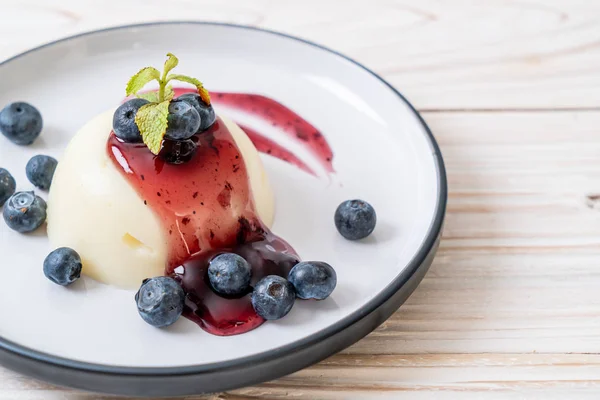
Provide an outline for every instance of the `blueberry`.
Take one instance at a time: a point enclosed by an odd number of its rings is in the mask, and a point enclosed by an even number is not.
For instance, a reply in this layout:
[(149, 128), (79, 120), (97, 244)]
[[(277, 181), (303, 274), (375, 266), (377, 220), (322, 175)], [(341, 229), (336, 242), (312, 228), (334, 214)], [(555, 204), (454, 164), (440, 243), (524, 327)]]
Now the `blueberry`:
[(345, 238), (351, 240), (356, 240), (364, 238), (370, 235), (374, 230), (376, 223), (376, 214), (374, 208), (367, 202), (360, 200), (349, 200), (340, 204), (336, 210), (334, 219), (336, 227), (340, 234)]
[(258, 315), (267, 320), (275, 320), (283, 317), (289, 313), (294, 303), (296, 295), (293, 285), (282, 277), (274, 275), (269, 275), (259, 281), (254, 288), (251, 299), (254, 309)]
[(302, 299), (311, 299), (322, 300), (326, 298), (332, 293), (336, 286), (337, 280), (336, 272), (329, 264), (322, 262), (300, 262), (293, 267), (289, 274), (288, 279), (293, 286), (298, 297)]
[(252, 273), (251, 265), (245, 259), (238, 255), (233, 253), (225, 253), (217, 256), (211, 260), (208, 269), (208, 275), (210, 283), (216, 292), (226, 295), (238, 295), (246, 292), (249, 286)]
[(79, 254), (71, 248), (61, 247), (51, 252), (44, 261), (43, 266), (43, 272), (47, 278), (58, 285), (65, 286), (69, 285), (79, 279), (82, 271), (82, 264)]
[(139, 314), (145, 322), (156, 327), (165, 327), (174, 323), (181, 315), (183, 310), (185, 298), (185, 294), (181, 286), (173, 279), (169, 277), (162, 276), (144, 280), (140, 288), (135, 297)]
[(187, 102), (194, 107), (199, 114), (201, 119), (201, 124), (199, 130), (203, 131), (207, 129), (215, 123), (216, 119), (216, 115), (212, 105), (207, 105), (202, 99), (199, 94), (195, 93), (189, 93), (181, 95), (176, 99), (182, 100)]
[(195, 142), (191, 139), (177, 141), (165, 139), (163, 143), (163, 147), (161, 150), (160, 155), (162, 159), (171, 164), (182, 164), (192, 159), (197, 150), (197, 146)]
[(0, 113), (0, 132), (15, 144), (22, 145), (30, 145), (39, 135), (43, 126), (43, 121), (40, 112), (33, 106), (24, 102), (17, 102), (7, 105)]
[(137, 143), (142, 142), (142, 137), (138, 127), (135, 122), (135, 117), (139, 109), (144, 105), (149, 103), (149, 101), (141, 98), (135, 98), (123, 103), (115, 112), (113, 116), (113, 130), (116, 136), (126, 142), (131, 143)]
[(170, 103), (169, 108), (168, 123), (165, 137), (174, 140), (179, 140), (188, 139), (198, 132), (201, 122), (200, 116), (196, 110), (187, 102), (179, 100), (175, 100)]
[(50, 188), (52, 180), (57, 164), (57, 160), (52, 157), (44, 155), (36, 155), (29, 160), (26, 166), (26, 176), (32, 184), (41, 189), (46, 190)]
[(10, 228), (18, 232), (24, 233), (34, 231), (44, 223), (46, 219), (46, 210), (47, 206), (45, 201), (32, 192), (18, 192), (12, 195), (7, 201), (4, 206), (3, 212), (3, 216), (6, 223)]
[(16, 187), (16, 182), (10, 173), (6, 169), (0, 168), (0, 207), (2, 207), (9, 197), (15, 193)]

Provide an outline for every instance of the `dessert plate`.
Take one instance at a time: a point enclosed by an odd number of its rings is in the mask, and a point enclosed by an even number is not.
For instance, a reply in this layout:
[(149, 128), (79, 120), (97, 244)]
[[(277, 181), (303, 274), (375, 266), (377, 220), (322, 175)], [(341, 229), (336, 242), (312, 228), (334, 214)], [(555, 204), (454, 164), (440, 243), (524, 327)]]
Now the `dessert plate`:
[[(297, 302), (287, 318), (265, 324), (247, 334), (225, 337), (210, 335), (185, 318), (164, 331), (150, 327), (138, 317), (133, 292), (108, 286), (85, 277), (68, 290), (48, 282), (42, 272), (42, 261), (51, 249), (43, 229), (29, 235), (21, 235), (0, 224), (0, 250), (4, 283), (0, 296), (0, 362), (11, 369), (54, 383), (88, 390), (128, 395), (182, 395), (225, 390), (276, 378), (308, 366), (347, 347), (373, 330), (394, 312), (414, 290), (431, 264), (439, 240), (445, 211), (447, 191), (443, 161), (437, 145), (426, 124), (406, 99), (380, 77), (349, 58), (310, 42), (274, 32), (242, 26), (197, 22), (171, 22), (119, 27), (74, 36), (33, 49), (0, 64), (0, 106), (19, 99), (36, 105), (44, 117), (44, 131), (32, 146), (19, 148), (0, 136), (0, 166), (11, 170), (18, 183), (18, 190), (33, 190), (25, 176), (25, 164), (33, 154), (49, 154), (59, 159), (70, 138), (88, 120), (122, 101), (125, 81), (143, 65), (153, 65), (171, 51), (181, 59), (180, 69), (200, 77), (210, 91), (262, 94), (278, 101), (321, 130), (333, 152), (331, 170), (273, 128), (272, 139), (304, 161), (305, 170), (265, 154), (261, 155), (276, 196), (276, 215), (273, 230), (290, 242), (304, 259), (325, 260), (336, 268), (339, 284), (330, 299), (319, 302)], [(378, 224), (371, 237), (354, 243), (343, 239), (336, 230), (332, 217), (339, 202), (355, 197), (369, 201), (377, 210)], [(217, 114), (229, 111), (215, 102)], [(94, 226), (89, 226), (89, 241), (94, 241)]]

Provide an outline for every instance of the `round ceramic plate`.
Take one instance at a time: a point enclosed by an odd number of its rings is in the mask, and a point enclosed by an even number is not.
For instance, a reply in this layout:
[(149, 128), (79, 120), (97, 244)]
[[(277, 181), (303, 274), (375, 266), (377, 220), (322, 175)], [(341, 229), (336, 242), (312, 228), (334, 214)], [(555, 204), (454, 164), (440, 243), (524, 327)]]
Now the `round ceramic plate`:
[[(85, 279), (68, 289), (51, 284), (42, 274), (42, 261), (51, 249), (44, 230), (22, 236), (0, 223), (0, 250), (4, 285), (0, 293), (0, 359), (6, 366), (46, 381), (89, 390), (134, 395), (180, 395), (224, 390), (275, 378), (308, 366), (354, 343), (388, 318), (413, 291), (431, 263), (441, 231), (446, 201), (446, 181), (441, 155), (429, 129), (411, 105), (393, 87), (361, 65), (324, 47), (282, 34), (246, 27), (222, 24), (182, 22), (150, 24), (109, 29), (71, 37), (35, 49), (0, 63), (0, 105), (23, 99), (39, 107), (46, 125), (41, 137), (30, 147), (19, 147), (0, 136), (0, 166), (9, 169), (18, 181), (18, 190), (32, 190), (24, 171), (28, 158), (41, 152), (59, 158), (70, 139), (87, 120), (122, 101), (126, 80), (143, 66), (161, 65), (168, 51), (177, 55), (181, 61), (178, 71), (198, 77), (213, 91), (264, 94), (291, 109), (322, 132), (333, 151), (333, 172), (323, 169), (320, 163), (272, 128), (270, 138), (300, 157), (313, 174), (263, 153), (262, 157), (276, 196), (275, 232), (290, 242), (304, 259), (326, 260), (337, 269), (338, 287), (328, 300), (297, 302), (289, 315), (278, 322), (269, 322), (246, 334), (224, 337), (210, 335), (183, 317), (170, 329), (158, 330), (144, 323), (138, 316), (132, 292)], [(359, 197), (375, 205), (379, 223), (370, 238), (357, 242), (345, 241), (336, 231), (332, 217), (340, 201)], [(244, 118), (216, 102), (216, 112)], [(89, 226), (89, 240), (94, 241), (94, 226)], [(251, 118), (243, 122), (252, 127)]]

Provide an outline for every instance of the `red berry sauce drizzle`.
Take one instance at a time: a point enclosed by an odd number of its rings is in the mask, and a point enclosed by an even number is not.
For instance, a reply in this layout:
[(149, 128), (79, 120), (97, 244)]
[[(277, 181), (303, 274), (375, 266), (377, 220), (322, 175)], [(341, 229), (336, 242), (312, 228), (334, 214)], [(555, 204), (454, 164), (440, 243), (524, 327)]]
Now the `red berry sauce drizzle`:
[[(260, 220), (255, 209), (248, 176), (243, 157), (231, 134), (223, 122), (218, 117), (216, 123), (206, 131), (192, 137), (198, 145), (195, 155), (188, 162), (178, 165), (168, 164), (159, 156), (155, 156), (142, 144), (124, 143), (111, 132), (107, 146), (109, 156), (148, 206), (158, 215), (167, 234), (169, 254), (165, 273), (180, 281), (186, 293), (184, 315), (208, 332), (217, 335), (231, 335), (243, 333), (258, 327), (265, 321), (255, 313), (250, 300), (250, 292), (236, 298), (226, 298), (215, 293), (209, 285), (207, 271), (209, 261), (216, 255), (223, 252), (234, 252), (245, 258), (253, 267), (252, 285), (266, 275), (278, 275), (287, 277), (288, 272), (299, 260), (298, 255), (288, 243), (271, 232)], [(272, 108), (277, 104), (275, 111), (264, 111), (264, 115), (273, 117), (276, 124), (289, 111), (295, 129), (309, 126), (314, 138), (306, 144), (326, 155), (327, 163), (331, 164), (331, 151), (323, 138), (314, 136), (315, 129), (305, 121), (295, 122), (298, 116), (272, 100), (255, 95), (257, 109), (265, 105)], [(281, 158), (309, 172), (315, 173), (291, 153), (253, 130), (248, 130), (249, 136), (262, 151)], [(254, 95), (214, 94), (215, 103), (224, 99), (246, 108)]]
[[(272, 99), (261, 95), (218, 92), (211, 92), (211, 100), (217, 109), (221, 106), (237, 111), (249, 114), (266, 122), (287, 138), (305, 149), (321, 166), (328, 173), (333, 173), (333, 153), (326, 139), (319, 130), (290, 109)], [(263, 134), (249, 126), (240, 123), (236, 121), (252, 141), (259, 152), (267, 154), (289, 163), (313, 175), (317, 175), (315, 171), (303, 161), (291, 152)], [(176, 96), (194, 91), (190, 89), (174, 89)]]

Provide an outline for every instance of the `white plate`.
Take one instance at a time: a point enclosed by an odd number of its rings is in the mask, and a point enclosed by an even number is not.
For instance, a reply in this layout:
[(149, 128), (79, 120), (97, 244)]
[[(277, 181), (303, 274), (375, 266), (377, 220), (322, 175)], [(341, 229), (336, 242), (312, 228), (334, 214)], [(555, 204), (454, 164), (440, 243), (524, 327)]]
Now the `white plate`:
[[(257, 364), (288, 356), (343, 331), (384, 305), (420, 267), (426, 269), (425, 256), (432, 252), (441, 229), (446, 199), (445, 175), (439, 151), (423, 120), (399, 94), (374, 74), (347, 58), (319, 46), (280, 34), (239, 26), (198, 23), (163, 23), (109, 29), (65, 39), (31, 51), (0, 64), (0, 105), (19, 100), (30, 102), (41, 110), (45, 125), (42, 135), (31, 147), (19, 147), (0, 136), (0, 167), (8, 168), (17, 180), (18, 190), (32, 190), (24, 171), (27, 160), (36, 153), (48, 154), (58, 158), (75, 132), (91, 117), (121, 102), (128, 77), (145, 65), (161, 65), (167, 52), (175, 53), (181, 61), (177, 71), (199, 77), (210, 90), (265, 94), (292, 109), (321, 130), (333, 148), (335, 175), (315, 177), (277, 159), (262, 155), (278, 202), (274, 231), (292, 244), (304, 259), (326, 260), (337, 269), (338, 287), (330, 299), (322, 302), (298, 302), (286, 319), (267, 323), (246, 334), (229, 337), (211, 336), (183, 317), (172, 329), (155, 330), (138, 317), (132, 292), (104, 285), (87, 278), (70, 290), (49, 283), (42, 273), (42, 261), (51, 249), (43, 230), (22, 236), (0, 223), (0, 252), (2, 260), (3, 289), (0, 293), (0, 344), (10, 359), (4, 362), (18, 370), (12, 359), (44, 361), (44, 365), (65, 365), (79, 373), (107, 371), (117, 376), (135, 372), (139, 377), (157, 370), (167, 375), (212, 373), (225, 366), (236, 369), (243, 360)], [(375, 206), (379, 221), (373, 236), (361, 242), (346, 241), (335, 231), (333, 212), (341, 200), (362, 197)], [(282, 368), (253, 379), (247, 377), (219, 384), (171, 385), (169, 390), (152, 394), (179, 394), (220, 389), (278, 376), (314, 362), (366, 334), (377, 325), (342, 336), (330, 350), (310, 352)], [(138, 394), (152, 391), (109, 383), (75, 381), (74, 374), (56, 377), (30, 371), (34, 375), (68, 385), (109, 392)], [(94, 228), (90, 226), (89, 239), (93, 241)], [(384, 320), (380, 314), (372, 325)]]

